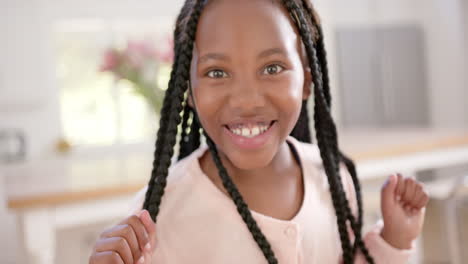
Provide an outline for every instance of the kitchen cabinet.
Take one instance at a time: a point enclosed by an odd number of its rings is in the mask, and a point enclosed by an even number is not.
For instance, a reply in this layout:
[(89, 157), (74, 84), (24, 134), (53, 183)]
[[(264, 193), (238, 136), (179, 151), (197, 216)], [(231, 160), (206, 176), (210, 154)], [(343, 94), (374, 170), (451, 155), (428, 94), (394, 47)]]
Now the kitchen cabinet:
[(371, 127), (411, 126), (424, 127), (429, 125), (428, 91), (426, 83), (426, 70), (424, 38), (423, 30), (416, 26), (388, 26), (349, 28), (340, 28), (337, 32), (338, 64), (340, 80), (339, 97), (340, 95), (342, 121), (344, 127), (356, 127), (360, 126)]

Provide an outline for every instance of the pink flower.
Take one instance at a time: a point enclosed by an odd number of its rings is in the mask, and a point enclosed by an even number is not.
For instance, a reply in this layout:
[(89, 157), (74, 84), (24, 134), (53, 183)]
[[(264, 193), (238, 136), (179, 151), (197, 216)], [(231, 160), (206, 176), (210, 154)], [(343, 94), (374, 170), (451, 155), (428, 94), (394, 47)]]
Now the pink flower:
[(173, 48), (174, 46), (174, 42), (172, 37), (168, 37), (166, 40), (167, 42), (167, 46), (165, 50), (163, 51), (158, 50), (157, 53), (157, 59), (165, 63), (171, 63), (173, 62), (174, 54)]
[(139, 69), (144, 66), (145, 62), (149, 60), (154, 60), (155, 55), (156, 51), (151, 43), (146, 41), (128, 41), (126, 49), (124, 52), (130, 66), (136, 69)]
[(99, 68), (99, 71), (103, 72), (105, 71), (109, 71), (113, 72), (116, 69), (120, 62), (120, 56), (119, 52), (115, 49), (110, 49), (105, 51), (103, 61)]

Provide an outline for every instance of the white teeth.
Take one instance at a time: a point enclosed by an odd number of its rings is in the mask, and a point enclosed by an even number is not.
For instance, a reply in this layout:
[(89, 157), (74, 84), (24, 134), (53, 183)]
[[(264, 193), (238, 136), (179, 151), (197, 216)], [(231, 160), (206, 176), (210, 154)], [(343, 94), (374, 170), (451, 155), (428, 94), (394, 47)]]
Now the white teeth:
[(245, 137), (249, 137), (250, 135), (250, 129), (246, 128), (242, 128), (242, 134), (241, 135)]
[(260, 128), (256, 126), (252, 128), (251, 133), (252, 136), (256, 136), (260, 134)]
[(267, 131), (269, 127), (267, 126), (255, 126), (251, 128), (252, 129), (246, 127), (231, 129), (231, 132), (237, 135), (249, 138), (252, 138), (257, 136)]

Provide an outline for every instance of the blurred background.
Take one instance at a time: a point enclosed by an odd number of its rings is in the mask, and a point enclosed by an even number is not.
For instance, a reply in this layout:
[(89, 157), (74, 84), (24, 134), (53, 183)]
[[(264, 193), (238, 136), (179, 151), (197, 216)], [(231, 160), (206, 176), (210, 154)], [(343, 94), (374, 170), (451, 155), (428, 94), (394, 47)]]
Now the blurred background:
[[(171, 69), (173, 23), (183, 1), (146, 0), (142, 1), (0, 0), (0, 147), (0, 262), (7, 264), (85, 263), (97, 235), (107, 226), (128, 214), (132, 197), (145, 185), (150, 173), (155, 136), (158, 126), (158, 114)], [(333, 111), (340, 135), (340, 146), (356, 160), (364, 191), (364, 200), (367, 225), (371, 225), (380, 217), (379, 200), (380, 187), (388, 174), (397, 171), (425, 182), (431, 196), (424, 232), (417, 244), (417, 253), (411, 263), (466, 263), (468, 256), (462, 249), (468, 247), (468, 138), (468, 62), (468, 2), (463, 0), (314, 0), (316, 7), (322, 18), (329, 61), (333, 100)]]

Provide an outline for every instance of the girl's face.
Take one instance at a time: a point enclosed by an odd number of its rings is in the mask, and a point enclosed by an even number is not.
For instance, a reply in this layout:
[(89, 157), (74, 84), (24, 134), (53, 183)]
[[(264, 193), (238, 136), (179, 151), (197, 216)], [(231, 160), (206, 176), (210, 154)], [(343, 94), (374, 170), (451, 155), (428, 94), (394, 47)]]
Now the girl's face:
[(303, 65), (304, 60), (301, 41), (287, 13), (280, 4), (270, 0), (217, 0), (207, 5), (199, 21), (191, 69), (191, 82), (195, 105), (201, 123), (222, 154), (238, 169), (253, 169), (265, 167), (270, 163), (294, 127), (298, 119), (302, 103), (310, 94), (310, 74)]

